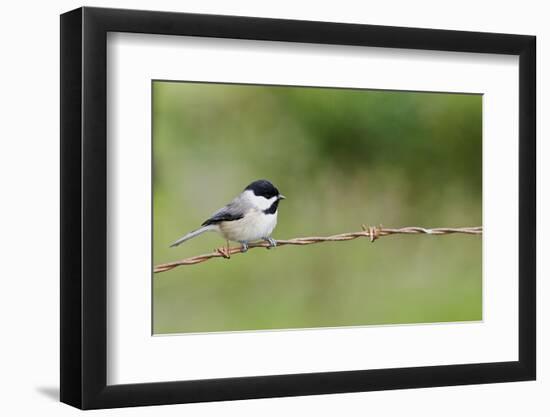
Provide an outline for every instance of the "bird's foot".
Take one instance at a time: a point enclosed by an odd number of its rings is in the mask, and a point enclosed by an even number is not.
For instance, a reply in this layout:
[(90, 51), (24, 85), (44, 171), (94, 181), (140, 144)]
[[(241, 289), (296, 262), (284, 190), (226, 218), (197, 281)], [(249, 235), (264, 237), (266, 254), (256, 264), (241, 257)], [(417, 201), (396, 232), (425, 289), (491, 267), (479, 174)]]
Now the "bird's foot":
[(248, 242), (244, 241), (240, 241), (241, 245), (241, 251), (242, 253), (246, 253), (247, 252), (249, 247)]
[(270, 245), (267, 249), (275, 248), (277, 246), (277, 242), (271, 237), (267, 237), (263, 239), (268, 242)]
[(222, 255), (225, 259), (230, 259), (230, 252), (229, 247), (221, 247), (215, 250)]

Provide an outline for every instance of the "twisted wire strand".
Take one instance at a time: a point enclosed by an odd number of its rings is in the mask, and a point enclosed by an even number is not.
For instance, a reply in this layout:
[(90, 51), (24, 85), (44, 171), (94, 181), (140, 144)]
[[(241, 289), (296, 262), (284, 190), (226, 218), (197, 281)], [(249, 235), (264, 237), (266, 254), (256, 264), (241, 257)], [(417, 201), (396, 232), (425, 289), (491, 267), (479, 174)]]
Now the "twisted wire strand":
[[(344, 233), (325, 237), (303, 237), (286, 240), (277, 240), (277, 246), (294, 245), (299, 246), (327, 242), (336, 242), (353, 240), (359, 238), (368, 238), (372, 242), (379, 238), (386, 236), (399, 234), (408, 235), (416, 235), (420, 234), (435, 235), (463, 234), (476, 235), (482, 235), (482, 227), (436, 228), (411, 227), (395, 228), (387, 228), (362, 225), (362, 230), (357, 232)], [(241, 247), (223, 247), (217, 249), (211, 253), (199, 255), (184, 259), (167, 263), (156, 265), (153, 270), (154, 273), (166, 272), (180, 266), (198, 264), (214, 258), (224, 258), (228, 259), (233, 255), (241, 253)], [(249, 249), (260, 248), (269, 248), (269, 242), (257, 242), (249, 245)]]

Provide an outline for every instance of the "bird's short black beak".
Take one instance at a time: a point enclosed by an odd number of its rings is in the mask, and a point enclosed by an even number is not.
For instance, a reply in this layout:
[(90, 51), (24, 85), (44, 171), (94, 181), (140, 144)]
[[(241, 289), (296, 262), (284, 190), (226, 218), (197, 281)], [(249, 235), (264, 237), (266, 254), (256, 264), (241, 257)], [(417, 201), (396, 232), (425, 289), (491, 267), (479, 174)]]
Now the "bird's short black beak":
[(283, 200), (287, 198), (283, 195), (281, 193), (278, 197), (278, 200)]

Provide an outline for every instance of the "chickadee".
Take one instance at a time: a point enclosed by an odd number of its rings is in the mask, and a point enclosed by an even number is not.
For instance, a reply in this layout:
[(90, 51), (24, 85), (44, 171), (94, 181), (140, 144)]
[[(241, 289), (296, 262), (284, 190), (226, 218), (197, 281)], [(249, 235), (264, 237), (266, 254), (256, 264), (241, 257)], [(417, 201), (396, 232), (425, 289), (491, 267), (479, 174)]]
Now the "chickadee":
[(202, 223), (202, 227), (190, 232), (173, 243), (171, 247), (177, 246), (184, 242), (204, 233), (210, 231), (218, 232), (227, 240), (241, 243), (242, 252), (248, 251), (248, 242), (262, 240), (268, 241), (271, 247), (276, 247), (276, 242), (271, 235), (277, 223), (277, 217), (279, 201), (285, 198), (272, 183), (266, 180), (257, 180), (248, 185), (243, 192), (236, 197), (228, 204), (214, 213), (211, 217)]

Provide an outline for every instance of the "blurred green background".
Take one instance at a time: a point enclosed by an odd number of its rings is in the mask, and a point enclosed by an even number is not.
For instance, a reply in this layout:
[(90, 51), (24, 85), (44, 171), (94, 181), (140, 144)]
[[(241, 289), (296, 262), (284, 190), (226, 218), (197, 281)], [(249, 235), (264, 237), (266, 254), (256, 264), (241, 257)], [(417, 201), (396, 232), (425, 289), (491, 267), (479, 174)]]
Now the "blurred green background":
[[(251, 181), (262, 178), (270, 179), (288, 199), (281, 203), (274, 239), (335, 234), (360, 230), (362, 225), (443, 227), (478, 226), (482, 221), (482, 95), (478, 95), (191, 83), (153, 81), (153, 259), (157, 264), (205, 253), (225, 244), (218, 234), (208, 233), (174, 248), (168, 248), (174, 240), (193, 229), (240, 192)], [(369, 239), (269, 250), (256, 249), (242, 255), (179, 268), (153, 276), (153, 330), (154, 334), (295, 328), (482, 320), (482, 239), (478, 236), (458, 235), (440, 236), (388, 236), (370, 244)]]

